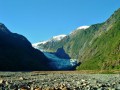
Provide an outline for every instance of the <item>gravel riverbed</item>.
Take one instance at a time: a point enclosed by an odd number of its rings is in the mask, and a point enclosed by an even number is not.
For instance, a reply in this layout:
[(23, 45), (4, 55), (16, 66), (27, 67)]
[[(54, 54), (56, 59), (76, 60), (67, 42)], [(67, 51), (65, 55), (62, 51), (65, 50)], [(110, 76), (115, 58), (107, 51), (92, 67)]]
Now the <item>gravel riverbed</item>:
[(118, 74), (88, 74), (70, 73), (53, 73), (35, 72), (0, 72), (0, 90), (120, 90), (120, 75)]

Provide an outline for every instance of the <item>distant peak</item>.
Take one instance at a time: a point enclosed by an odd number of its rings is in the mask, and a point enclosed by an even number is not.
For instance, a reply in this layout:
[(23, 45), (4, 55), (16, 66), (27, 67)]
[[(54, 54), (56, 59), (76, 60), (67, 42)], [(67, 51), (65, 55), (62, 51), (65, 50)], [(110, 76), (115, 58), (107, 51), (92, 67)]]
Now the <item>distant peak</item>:
[(33, 47), (38, 48), (38, 45), (43, 44), (43, 45), (49, 42), (58, 41), (62, 40), (63, 38), (67, 36), (68, 35), (63, 34), (62, 35), (54, 36), (50, 39), (45, 41), (40, 42), (32, 44)]
[(5, 25), (1, 23), (0, 23), (0, 25)]
[(81, 26), (79, 27), (75, 30), (71, 32), (70, 31), (70, 35), (76, 33), (76, 31), (80, 30), (84, 30), (90, 27), (91, 26)]
[(2, 23), (0, 23), (0, 27), (4, 27), (6, 26)]
[(11, 33), (3, 23), (0, 23), (0, 31), (1, 31), (5, 33)]
[(76, 29), (86, 29), (90, 27), (91, 26), (81, 26)]
[(63, 34), (62, 35), (54, 36), (53, 35), (53, 39), (58, 40), (64, 39), (63, 38), (67, 35)]

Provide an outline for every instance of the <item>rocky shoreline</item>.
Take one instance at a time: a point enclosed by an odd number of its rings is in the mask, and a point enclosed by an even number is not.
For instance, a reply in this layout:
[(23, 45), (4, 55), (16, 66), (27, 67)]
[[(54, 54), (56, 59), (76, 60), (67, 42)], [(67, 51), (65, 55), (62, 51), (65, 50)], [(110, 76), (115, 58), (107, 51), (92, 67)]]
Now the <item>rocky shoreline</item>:
[(0, 72), (0, 90), (120, 90), (120, 75), (118, 74), (88, 74), (68, 73), (69, 74), (65, 73), (47, 73), (41, 72), (43, 73), (37, 72)]

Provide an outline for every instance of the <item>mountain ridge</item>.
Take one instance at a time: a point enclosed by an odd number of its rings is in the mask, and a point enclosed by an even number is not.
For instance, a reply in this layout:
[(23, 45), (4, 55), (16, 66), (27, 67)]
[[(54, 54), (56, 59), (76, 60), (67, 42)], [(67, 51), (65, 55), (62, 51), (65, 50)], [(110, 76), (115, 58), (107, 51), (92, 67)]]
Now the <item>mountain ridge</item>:
[(0, 42), (1, 40), (0, 45), (0, 71), (24, 71), (41, 70), (51, 70), (53, 69), (49, 66), (49, 62), (48, 58), (45, 57), (43, 53), (38, 50), (33, 48), (30, 42), (23, 36), (19, 34), (10, 32), (4, 24), (0, 23)]
[[(120, 69), (120, 65), (115, 63), (119, 62), (119, 53), (119, 49), (116, 51), (117, 50), (114, 48), (119, 48), (119, 36), (120, 37), (118, 33), (119, 33), (120, 27), (120, 8), (112, 14), (109, 19), (108, 18), (105, 22), (91, 25), (90, 27), (84, 30), (84, 29), (79, 30), (75, 30), (74, 33), (68, 35), (64, 38), (58, 42), (54, 43), (53, 45), (49, 44), (49, 43), (40, 47), (39, 45), (39, 48), (43, 47), (42, 48), (49, 52), (56, 52), (58, 48), (59, 48), (63, 47), (64, 51), (71, 57), (69, 58), (78, 59), (78, 62), (81, 62), (81, 65), (76, 68), (79, 70), (86, 70), (93, 69), (91, 70), (97, 69), (101, 70), (102, 69)], [(112, 54), (113, 52), (118, 54), (114, 56)], [(110, 58), (112, 59), (107, 59)], [(117, 58), (118, 58), (118, 59), (114, 59)], [(113, 63), (115, 64), (112, 64)]]

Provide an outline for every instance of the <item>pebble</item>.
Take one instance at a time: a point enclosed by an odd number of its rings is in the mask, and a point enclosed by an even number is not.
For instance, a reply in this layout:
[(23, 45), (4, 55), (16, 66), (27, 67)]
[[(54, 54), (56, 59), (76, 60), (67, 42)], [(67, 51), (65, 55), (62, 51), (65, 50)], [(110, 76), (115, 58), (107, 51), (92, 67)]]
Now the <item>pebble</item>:
[[(4, 72), (0, 72), (0, 75), (4, 76), (5, 74), (5, 73), (11, 77), (4, 77), (0, 78), (0, 90), (120, 90), (120, 77), (116, 77), (119, 75), (115, 74), (114, 75), (108, 74), (109, 75), (103, 74), (71, 74), (46, 74), (38, 74), (27, 72), (21, 73), (23, 72), (10, 72), (8, 73)], [(30, 79), (26, 79), (23, 77), (26, 77)]]
[(20, 77), (19, 80), (24, 80), (24, 78), (22, 77)]

